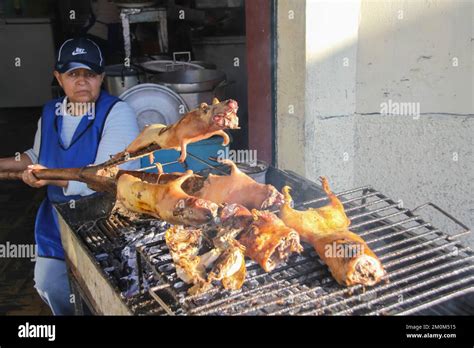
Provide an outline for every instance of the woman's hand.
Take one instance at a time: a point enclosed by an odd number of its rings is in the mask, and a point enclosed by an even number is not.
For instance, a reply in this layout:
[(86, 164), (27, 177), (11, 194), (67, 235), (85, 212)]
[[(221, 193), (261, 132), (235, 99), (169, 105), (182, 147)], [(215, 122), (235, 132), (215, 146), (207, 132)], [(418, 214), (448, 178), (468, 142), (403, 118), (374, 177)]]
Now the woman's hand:
[(39, 164), (31, 164), (33, 165), (28, 165), (27, 169), (23, 172), (22, 177), (23, 181), (28, 185), (35, 188), (40, 188), (47, 185), (54, 185), (62, 187), (68, 187), (68, 181), (62, 180), (43, 180), (39, 179), (34, 175), (33, 170), (44, 169), (48, 168)]
[(37, 179), (33, 173), (34, 168), (35, 169), (45, 169), (47, 168), (43, 166), (38, 164), (31, 164), (33, 165), (28, 165), (27, 169), (23, 172), (22, 177), (23, 181), (28, 185), (35, 188), (40, 188), (44, 186), (49, 184), (47, 180), (43, 180)]

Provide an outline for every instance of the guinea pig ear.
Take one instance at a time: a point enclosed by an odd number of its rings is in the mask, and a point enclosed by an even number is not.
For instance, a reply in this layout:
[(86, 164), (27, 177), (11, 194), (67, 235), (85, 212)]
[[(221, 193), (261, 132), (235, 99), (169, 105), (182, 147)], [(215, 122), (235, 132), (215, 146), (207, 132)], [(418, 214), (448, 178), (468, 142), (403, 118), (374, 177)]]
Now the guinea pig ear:
[(204, 102), (200, 104), (200, 109), (205, 112), (209, 109), (209, 107), (207, 103)]
[(213, 98), (212, 105), (215, 105), (220, 103), (219, 99), (217, 98)]

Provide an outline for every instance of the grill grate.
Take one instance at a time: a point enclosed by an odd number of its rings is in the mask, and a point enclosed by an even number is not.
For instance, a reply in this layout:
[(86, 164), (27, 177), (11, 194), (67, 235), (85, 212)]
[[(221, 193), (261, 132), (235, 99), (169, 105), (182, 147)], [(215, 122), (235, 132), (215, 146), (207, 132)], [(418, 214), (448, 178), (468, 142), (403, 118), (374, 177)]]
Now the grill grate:
[[(137, 258), (147, 269), (151, 269), (161, 284), (150, 289), (150, 293), (169, 314), (216, 315), (361, 315), (382, 315), (411, 314), (454, 297), (463, 295), (474, 291), (474, 253), (468, 248), (461, 245), (456, 238), (470, 232), (466, 230), (453, 235), (447, 235), (396, 202), (370, 187), (364, 187), (338, 194), (352, 223), (350, 230), (364, 237), (367, 243), (383, 262), (388, 274), (385, 280), (374, 287), (364, 288), (361, 284), (348, 288), (337, 285), (310, 245), (306, 245), (303, 254), (292, 256), (286, 264), (270, 273), (266, 273), (252, 261), (247, 262), (247, 278), (241, 290), (231, 292), (221, 288), (215, 288), (201, 295), (190, 296), (186, 293), (189, 286), (178, 278), (162, 234), (160, 240), (137, 249)], [(319, 206), (327, 203), (327, 198), (323, 197), (295, 205), (299, 209)]]
[[(111, 198), (89, 197), (76, 202), (76, 207), (71, 210), (67, 204), (55, 205), (62, 216), (80, 238), (96, 261), (102, 273), (118, 291), (125, 291), (131, 284), (121, 283), (129, 270), (123, 269), (122, 251), (139, 229), (155, 231), (152, 243), (146, 243), (136, 248), (137, 272), (140, 293), (126, 300), (133, 313), (141, 315), (158, 314), (181, 315), (347, 315), (454, 314), (474, 314), (474, 307), (468, 302), (474, 300), (474, 252), (460, 243), (457, 238), (469, 232), (468, 228), (435, 206), (430, 205), (464, 228), (461, 232), (447, 235), (414, 213), (431, 206), (423, 206), (411, 211), (371, 187), (367, 186), (337, 194), (343, 203), (347, 214), (351, 221), (350, 230), (360, 235), (381, 260), (387, 271), (387, 278), (376, 286), (365, 288), (359, 285), (347, 288), (336, 283), (311, 246), (303, 244), (305, 248), (301, 255), (294, 255), (284, 264), (267, 274), (254, 261), (247, 261), (247, 278), (241, 290), (231, 291), (216, 287), (201, 295), (189, 296), (187, 292), (189, 285), (185, 284), (178, 278), (164, 239), (164, 229), (155, 229), (156, 219), (130, 220), (120, 215), (110, 214), (113, 204)], [(288, 184), (293, 188), (292, 193), (298, 209), (323, 206), (328, 203), (327, 197), (315, 198), (324, 195), (319, 186), (295, 174), (270, 167), (267, 176), (267, 182), (278, 188)]]

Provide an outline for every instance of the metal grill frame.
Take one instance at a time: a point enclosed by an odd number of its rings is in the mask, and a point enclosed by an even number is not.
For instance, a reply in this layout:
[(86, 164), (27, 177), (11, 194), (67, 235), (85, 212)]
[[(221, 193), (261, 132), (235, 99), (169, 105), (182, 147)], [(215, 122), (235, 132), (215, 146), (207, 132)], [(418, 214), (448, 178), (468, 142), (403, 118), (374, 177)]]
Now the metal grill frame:
[[(258, 265), (251, 261), (247, 262), (248, 274), (245, 285), (251, 281), (260, 282), (256, 287), (231, 293), (218, 287), (211, 290), (221, 296), (217, 302), (209, 302), (204, 306), (186, 306), (187, 296), (174, 291), (154, 266), (150, 270), (156, 274), (157, 284), (145, 291), (142, 287), (140, 294), (125, 300), (132, 312), (139, 315), (201, 315), (250, 314), (282, 315), (289, 314), (313, 315), (326, 314), (403, 314), (417, 314), (450, 299), (467, 294), (471, 296), (474, 292), (473, 251), (455, 239), (469, 232), (468, 228), (438, 207), (430, 203), (410, 211), (369, 186), (338, 193), (342, 199), (349, 217), (353, 220), (350, 229), (364, 238), (368, 244), (382, 260), (392, 283), (383, 283), (365, 289), (361, 286), (343, 287), (336, 283), (311, 247), (306, 244), (302, 257), (294, 256), (285, 264), (270, 273), (263, 272)], [(124, 228), (133, 225), (110, 212), (115, 202), (109, 198), (88, 197), (76, 202), (76, 208), (71, 210), (67, 203), (55, 206), (61, 215), (84, 244), (90, 256), (95, 260), (100, 273), (116, 291), (120, 291), (112, 275), (102, 269), (96, 257), (101, 252), (110, 252), (121, 247), (118, 237), (123, 237)], [(295, 206), (299, 209), (327, 204), (327, 198), (319, 186), (294, 173), (270, 167), (267, 176), (267, 182), (280, 189), (284, 185), (291, 185), (295, 202), (307, 202)], [(434, 208), (464, 229), (451, 236), (437, 229), (415, 213), (428, 207)], [(151, 244), (137, 249), (137, 265), (140, 269), (138, 274), (143, 275), (144, 268), (150, 268), (146, 253)], [(244, 290), (255, 302), (248, 311), (226, 312), (239, 305)], [(262, 301), (266, 295), (282, 292), (285, 298), (277, 297), (270, 301)], [(266, 313), (251, 313), (259, 307), (275, 306)], [(153, 219), (139, 220), (136, 227), (148, 226)], [(387, 239), (393, 239), (390, 248), (380, 243)], [(469, 314), (474, 314), (474, 307), (468, 305)], [(166, 246), (164, 240), (154, 244)], [(358, 192), (361, 196), (353, 197)], [(386, 206), (376, 206), (382, 203)], [(440, 281), (447, 281), (440, 285)]]
[[(369, 186), (337, 193), (341, 200), (351, 221), (350, 230), (360, 235), (379, 257), (387, 270), (388, 283), (382, 282), (373, 287), (368, 288), (358, 285), (347, 288), (337, 285), (310, 245), (305, 245), (303, 256), (290, 259), (287, 263), (267, 274), (254, 261), (247, 262), (249, 274), (241, 290), (230, 292), (221, 288), (215, 288), (209, 291), (216, 298), (212, 301), (206, 298), (210, 293), (190, 297), (185, 292), (189, 286), (181, 282), (174, 271), (174, 265), (168, 253), (168, 262), (155, 264), (154, 259), (167, 253), (164, 237), (161, 241), (137, 248), (137, 257), (141, 268), (147, 267), (155, 272), (159, 285), (148, 290), (150, 294), (163, 308), (170, 315), (182, 314), (187, 315), (286, 315), (290, 314), (307, 315), (329, 314), (334, 315), (390, 315), (413, 314), (423, 309), (455, 297), (474, 292), (474, 253), (455, 239), (470, 232), (468, 228), (436, 205), (427, 203), (411, 211)], [(431, 206), (464, 229), (460, 232), (450, 236), (436, 228), (414, 213)], [(301, 209), (328, 204), (328, 197), (321, 197), (300, 203), (296, 200), (296, 208)], [(254, 288), (246, 289), (246, 284), (259, 279), (266, 279), (263, 284)], [(162, 250), (151, 255), (146, 251), (160, 246)], [(302, 273), (299, 266), (314, 265)], [(199, 305), (199, 300), (204, 298), (207, 304)], [(377, 246), (388, 239), (395, 239), (391, 242)], [(259, 304), (258, 299), (265, 299)], [(444, 280), (448, 283), (440, 285)]]

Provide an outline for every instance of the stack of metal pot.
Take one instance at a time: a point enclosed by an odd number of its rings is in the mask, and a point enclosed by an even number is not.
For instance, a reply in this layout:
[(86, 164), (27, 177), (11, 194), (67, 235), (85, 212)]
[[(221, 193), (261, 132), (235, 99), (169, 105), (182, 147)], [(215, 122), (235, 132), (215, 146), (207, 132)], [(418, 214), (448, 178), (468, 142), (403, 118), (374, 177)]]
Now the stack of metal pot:
[[(186, 103), (189, 109), (193, 109), (198, 105), (203, 102), (209, 103), (215, 97), (222, 99), (225, 97), (225, 88), (228, 84), (225, 73), (216, 69), (214, 64), (198, 61), (191, 61), (191, 56), (189, 52), (175, 52), (173, 55), (173, 60), (154, 60), (141, 63), (140, 66), (146, 73), (146, 79), (148, 83), (154, 83), (163, 85), (171, 89), (180, 95)], [(179, 61), (178, 58), (181, 54), (188, 58), (184, 61)]]
[(139, 67), (133, 66), (128, 67), (122, 64), (116, 64), (114, 65), (109, 65), (105, 67), (105, 79), (104, 81), (105, 87), (110, 94), (116, 96), (120, 96), (124, 92), (132, 87), (141, 83), (146, 83), (146, 75), (144, 71)]

